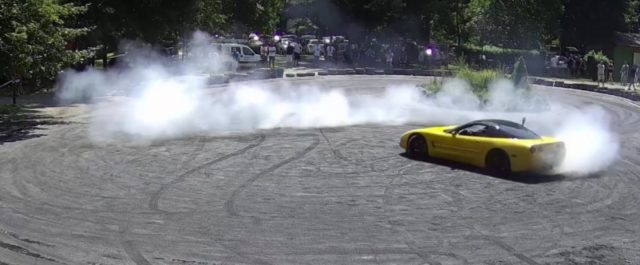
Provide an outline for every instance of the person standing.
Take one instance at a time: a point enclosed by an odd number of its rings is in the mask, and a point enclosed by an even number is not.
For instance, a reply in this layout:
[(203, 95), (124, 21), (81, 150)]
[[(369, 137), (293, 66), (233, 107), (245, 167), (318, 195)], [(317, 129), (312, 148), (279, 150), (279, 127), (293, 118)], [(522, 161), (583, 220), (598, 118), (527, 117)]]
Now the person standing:
[(326, 61), (331, 62), (335, 61), (334, 60), (335, 51), (335, 47), (331, 44), (329, 44), (327, 48), (327, 56)]
[(627, 85), (628, 81), (629, 73), (629, 66), (626, 61), (624, 63), (621, 68), (621, 78), (620, 80), (623, 86)]
[(610, 61), (610, 62), (607, 67), (608, 77), (608, 81), (611, 81), (613, 84), (614, 80), (613, 77), (614, 65), (613, 61)]
[(635, 69), (634, 80), (633, 78), (634, 86), (634, 92), (636, 89), (635, 84), (636, 82), (637, 84), (640, 79), (640, 70), (638, 65), (634, 65)]
[(600, 83), (602, 83), (602, 87), (606, 86), (605, 85), (605, 72), (606, 68), (603, 62), (599, 62), (597, 65), (597, 77), (598, 87), (600, 87)]
[(637, 77), (637, 73), (636, 73), (638, 70), (637, 65), (633, 65), (629, 67), (628, 76), (628, 87), (624, 89), (627, 90), (631, 90), (632, 85), (634, 89), (635, 91), (635, 83), (637, 82), (636, 75)]
[(269, 67), (271, 68), (275, 68), (275, 62), (277, 49), (275, 45), (272, 43), (270, 43), (268, 48), (269, 62)]
[(302, 50), (302, 45), (299, 43), (294, 43), (294, 66), (297, 67), (299, 66), (299, 63)]
[(286, 48), (286, 54), (287, 66), (289, 67), (293, 66), (293, 58), (294, 48), (292, 44), (293, 43), (289, 43)]
[(388, 47), (386, 53), (386, 65), (388, 68), (392, 68), (393, 66), (393, 65), (394, 54), (391, 47)]
[(261, 60), (264, 66), (268, 61), (268, 45), (265, 43), (264, 43), (260, 46), (260, 50)]
[(316, 44), (315, 46), (314, 44), (314, 62), (316, 65), (319, 64), (320, 56), (321, 56), (322, 48), (320, 44)]

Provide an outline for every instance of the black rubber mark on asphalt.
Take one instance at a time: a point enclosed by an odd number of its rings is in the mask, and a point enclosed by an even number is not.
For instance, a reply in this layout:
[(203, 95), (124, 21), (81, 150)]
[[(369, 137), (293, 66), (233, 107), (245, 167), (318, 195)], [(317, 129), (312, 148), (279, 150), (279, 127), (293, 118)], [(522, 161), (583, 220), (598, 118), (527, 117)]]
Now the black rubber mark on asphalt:
[(237, 249), (232, 246), (223, 243), (224, 241), (224, 237), (220, 235), (216, 234), (213, 234), (213, 238), (219, 246), (227, 250), (232, 253), (239, 258), (246, 261), (242, 263), (253, 264), (266, 265), (270, 265), (272, 264), (268, 262), (259, 258), (251, 256), (251, 254), (246, 254), (241, 252)]
[(132, 241), (124, 241), (123, 240), (122, 245), (126, 253), (133, 262), (138, 265), (151, 265), (151, 264), (141, 253), (135, 246)]
[(247, 146), (241, 149), (223, 156), (207, 162), (203, 164), (193, 168), (183, 173), (173, 180), (163, 185), (156, 191), (151, 195), (148, 205), (149, 209), (156, 211), (160, 211), (158, 205), (159, 199), (162, 193), (163, 192), (172, 185), (178, 184), (186, 179), (186, 177), (201, 169), (223, 161), (242, 154), (260, 145), (265, 141), (266, 137), (263, 135), (259, 135), (258, 141)]
[[(257, 180), (262, 177), (271, 173), (282, 167), (303, 157), (314, 149), (319, 145), (319, 139), (318, 135), (314, 134), (306, 134), (298, 136), (313, 136), (314, 138), (313, 143), (300, 152), (295, 155), (275, 164), (263, 171), (254, 176), (243, 183), (233, 191), (231, 195), (225, 203), (225, 209), (229, 215), (236, 217), (240, 216), (236, 208), (236, 204), (237, 196), (245, 189), (251, 185)], [(257, 222), (257, 219), (253, 220)]]
[(0, 247), (19, 254), (25, 255), (39, 259), (47, 260), (47, 261), (59, 263), (57, 261), (51, 258), (45, 257), (39, 254), (17, 245), (15, 245), (0, 241)]
[(477, 235), (469, 237), (471, 238), (475, 238), (485, 240), (493, 243), (497, 246), (503, 249), (508, 252), (515, 257), (524, 262), (530, 265), (540, 265), (539, 263), (521, 253), (517, 251), (506, 243), (502, 241), (495, 237), (484, 235)]
[(335, 157), (342, 160), (348, 160), (340, 151), (335, 148), (334, 147), (332, 143), (325, 134), (323, 130), (323, 129), (320, 128), (319, 131), (322, 136), (324, 139), (328, 144), (330, 149)]
[[(401, 228), (399, 228), (395, 222), (391, 220), (387, 220), (388, 228), (401, 235), (404, 240), (403, 241), (413, 254), (417, 255), (421, 259), (428, 264), (441, 265), (441, 263), (435, 261), (431, 255), (420, 249), (415, 241), (408, 232)], [(393, 186), (395, 181), (403, 177), (402, 173), (404, 169), (409, 168), (412, 164), (407, 164), (397, 169), (398, 171), (388, 184), (385, 187), (383, 194), (383, 206), (390, 206), (392, 198), (393, 197), (392, 192)]]
[(20, 236), (14, 233), (7, 231), (3, 229), (0, 229), (0, 233), (8, 235), (16, 239), (27, 243), (32, 244), (48, 247), (56, 247), (53, 245), (49, 244), (35, 240), (34, 240), (27, 238), (20, 237)]

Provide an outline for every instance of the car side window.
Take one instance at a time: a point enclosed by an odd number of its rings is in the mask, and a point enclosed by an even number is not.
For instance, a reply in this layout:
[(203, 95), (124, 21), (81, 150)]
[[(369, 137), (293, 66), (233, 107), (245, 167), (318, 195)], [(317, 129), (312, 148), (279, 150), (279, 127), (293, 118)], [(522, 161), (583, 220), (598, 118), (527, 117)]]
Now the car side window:
[(461, 129), (458, 134), (460, 135), (467, 136), (471, 136), (482, 137), (486, 136), (487, 132), (487, 126), (479, 124), (475, 124), (465, 128)]
[(250, 56), (255, 54), (254, 53), (250, 48), (244, 47), (242, 49), (244, 55)]

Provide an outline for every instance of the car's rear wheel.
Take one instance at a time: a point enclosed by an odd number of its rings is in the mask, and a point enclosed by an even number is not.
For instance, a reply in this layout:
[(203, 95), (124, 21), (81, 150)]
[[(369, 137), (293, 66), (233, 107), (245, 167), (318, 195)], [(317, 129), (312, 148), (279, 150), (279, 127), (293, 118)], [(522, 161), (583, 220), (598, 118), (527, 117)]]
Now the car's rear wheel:
[(509, 177), (512, 173), (511, 169), (510, 160), (506, 153), (500, 150), (492, 150), (487, 156), (485, 164), (488, 170), (493, 176), (500, 177)]
[(423, 160), (427, 158), (428, 156), (428, 148), (426, 139), (422, 136), (420, 135), (413, 135), (409, 138), (408, 143), (407, 150), (406, 150), (409, 157), (413, 159)]

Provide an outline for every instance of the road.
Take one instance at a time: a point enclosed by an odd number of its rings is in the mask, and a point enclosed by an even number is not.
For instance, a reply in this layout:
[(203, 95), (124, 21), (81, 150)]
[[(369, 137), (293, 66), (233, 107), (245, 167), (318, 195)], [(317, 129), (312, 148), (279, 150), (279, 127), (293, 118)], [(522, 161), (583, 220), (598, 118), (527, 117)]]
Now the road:
[[(138, 144), (90, 141), (86, 118), (80, 118), (69, 124), (52, 126), (41, 132), (46, 136), (0, 145), (0, 264), (389, 264), (640, 264), (640, 160), (639, 107), (628, 101), (609, 96), (561, 89), (540, 88), (542, 92), (575, 105), (590, 103), (601, 105), (613, 118), (614, 127), (623, 142), (617, 162), (604, 172), (584, 177), (550, 177), (499, 179), (462, 167), (409, 160), (402, 156), (398, 136), (415, 125), (388, 126), (372, 125), (314, 129), (279, 129), (220, 136), (199, 135), (191, 137)], [(381, 88), (395, 82), (419, 83), (423, 79), (408, 77), (389, 78), (360, 76), (285, 81), (347, 88), (362, 91)]]

